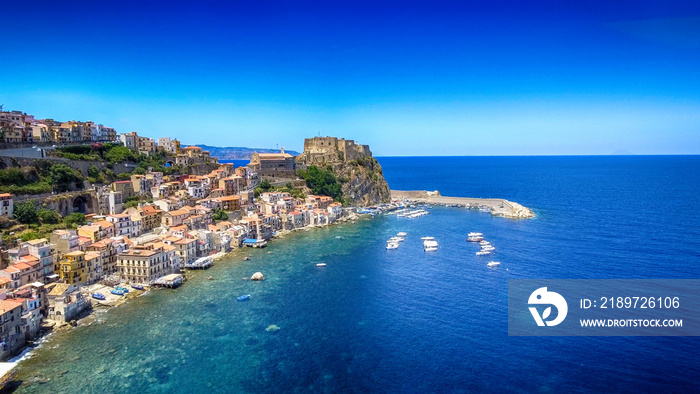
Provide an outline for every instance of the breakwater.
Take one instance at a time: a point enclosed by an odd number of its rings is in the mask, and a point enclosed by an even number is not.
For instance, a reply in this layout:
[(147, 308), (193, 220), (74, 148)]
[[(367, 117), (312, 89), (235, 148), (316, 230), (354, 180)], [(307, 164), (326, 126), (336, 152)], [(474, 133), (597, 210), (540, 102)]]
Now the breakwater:
[(492, 215), (509, 218), (520, 219), (533, 218), (535, 216), (532, 210), (517, 203), (503, 199), (487, 198), (478, 198), (456, 197), (441, 196), (438, 191), (429, 192), (422, 190), (407, 191), (391, 190), (391, 199), (408, 200), (424, 203), (452, 205), (459, 204), (472, 207), (483, 208), (488, 208)]

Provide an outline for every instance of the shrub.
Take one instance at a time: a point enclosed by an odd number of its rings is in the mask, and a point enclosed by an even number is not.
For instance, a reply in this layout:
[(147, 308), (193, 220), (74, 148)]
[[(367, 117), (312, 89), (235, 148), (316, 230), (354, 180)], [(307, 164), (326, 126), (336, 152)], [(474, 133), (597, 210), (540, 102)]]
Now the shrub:
[(83, 225), (86, 223), (86, 219), (84, 214), (76, 212), (69, 215), (64, 218), (64, 222), (67, 226), (72, 227), (74, 227), (78, 225)]
[(61, 222), (62, 218), (60, 214), (55, 210), (49, 209), (40, 209), (38, 212), (38, 216), (42, 223), (47, 224), (57, 224)]
[(36, 208), (33, 202), (25, 202), (27, 203), (17, 205), (14, 210), (14, 216), (19, 222), (27, 224), (32, 223), (37, 223), (39, 218)]

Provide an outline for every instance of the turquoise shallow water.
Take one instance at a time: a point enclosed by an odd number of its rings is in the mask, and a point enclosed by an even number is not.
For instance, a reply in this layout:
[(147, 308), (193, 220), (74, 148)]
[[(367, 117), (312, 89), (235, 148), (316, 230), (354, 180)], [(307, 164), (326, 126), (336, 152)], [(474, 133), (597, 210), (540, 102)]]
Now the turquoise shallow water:
[[(691, 210), (699, 189), (698, 158), (444, 158), (444, 168), (483, 168), (484, 173), (442, 182), (453, 195), (502, 196), (534, 208), (539, 216), (535, 220), (513, 221), (462, 209), (434, 208), (429, 215), (414, 220), (389, 216), (292, 234), (262, 250), (245, 250), (252, 260), (243, 262), (240, 254), (198, 274), (180, 289), (156, 291), (98, 316), (96, 322), (53, 337), (21, 366), (18, 378), (25, 382), (20, 392), (368, 392), (438, 392), (483, 391), (565, 392), (698, 391), (700, 349), (697, 338), (532, 338), (507, 336), (507, 280), (513, 278), (700, 278), (700, 241), (698, 213)], [(381, 160), (390, 183), (394, 188), (412, 189), (415, 175), (441, 162), (394, 158)], [(487, 269), (488, 258), (475, 257), (476, 246), (464, 242), (468, 231), (481, 231), (498, 247), (494, 258), (503, 263), (498, 269)], [(385, 241), (401, 230), (410, 234), (398, 250), (385, 251)], [(419, 237), (433, 235), (441, 242), (438, 253), (425, 254)], [(241, 280), (260, 270), (268, 279), (259, 283)], [(237, 295), (252, 294), (249, 302), (236, 302)], [(327, 268), (315, 268), (316, 262), (327, 262)], [(266, 331), (271, 324), (279, 327), (279, 331)], [(48, 383), (33, 382), (37, 376)]]

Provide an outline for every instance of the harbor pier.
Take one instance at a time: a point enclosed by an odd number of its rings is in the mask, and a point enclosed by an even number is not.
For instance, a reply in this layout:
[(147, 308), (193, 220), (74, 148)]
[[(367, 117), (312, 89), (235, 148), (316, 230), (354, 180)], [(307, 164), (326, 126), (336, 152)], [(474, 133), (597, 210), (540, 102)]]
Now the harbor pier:
[(462, 205), (477, 208), (489, 208), (491, 215), (516, 219), (523, 219), (536, 217), (530, 209), (514, 202), (503, 199), (488, 198), (449, 197), (440, 195), (438, 191), (431, 192), (422, 190), (408, 191), (391, 190), (391, 195), (392, 199), (416, 201), (415, 202), (422, 203), (452, 205)]

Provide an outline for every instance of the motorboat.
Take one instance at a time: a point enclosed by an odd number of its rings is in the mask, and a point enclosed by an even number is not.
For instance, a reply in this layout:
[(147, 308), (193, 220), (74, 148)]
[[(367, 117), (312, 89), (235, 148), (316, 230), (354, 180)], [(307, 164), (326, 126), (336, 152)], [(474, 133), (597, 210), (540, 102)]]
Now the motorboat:
[(393, 243), (391, 242), (387, 244), (386, 249), (389, 250), (396, 249), (400, 246), (399, 245), (398, 243)]
[(407, 233), (405, 232), (399, 232), (397, 235), (397, 236), (402, 237), (403, 237), (407, 236)]
[(487, 264), (488, 267), (495, 267), (500, 265), (502, 263), (498, 262), (492, 261)]
[(480, 256), (487, 255), (491, 254), (491, 251), (483, 251), (484, 250), (475, 253), (477, 254), (475, 255)]
[(481, 241), (478, 243), (482, 246), (487, 246), (492, 244), (488, 241), (483, 240), (485, 241)]
[(434, 237), (426, 236), (427, 237), (422, 237), (421, 240), (432, 240), (436, 239)]
[(467, 241), (470, 242), (479, 242), (483, 241), (483, 234), (481, 233), (469, 233), (468, 236)]
[(403, 237), (394, 237), (390, 238), (389, 242), (401, 242), (405, 240)]
[(436, 247), (426, 247), (423, 249), (427, 252), (437, 251), (439, 249)]
[(318, 263), (317, 262), (316, 267), (326, 267), (327, 264), (325, 263)]
[(481, 249), (483, 251), (492, 251), (496, 249), (495, 247), (491, 246), (482, 246)]
[(119, 290), (113, 289), (115, 290), (111, 290), (111, 294), (112, 294), (120, 296), (124, 296), (125, 294), (125, 292), (121, 290)]
[(247, 295), (244, 295), (237, 297), (237, 301), (244, 301), (249, 300), (251, 296), (250, 294), (245, 294)]
[(91, 294), (92, 298), (99, 300), (104, 300), (107, 298), (102, 294), (98, 293), (95, 293)]
[(136, 290), (144, 290), (144, 286), (136, 284), (131, 284), (131, 287)]
[(128, 293), (129, 291), (129, 289), (125, 287), (121, 286), (116, 286), (115, 289), (121, 291), (125, 293)]

